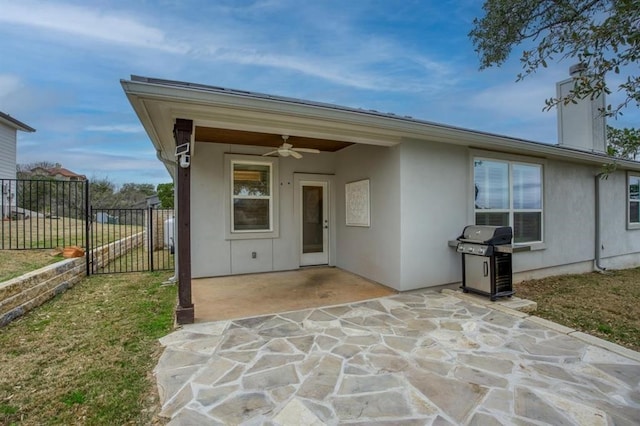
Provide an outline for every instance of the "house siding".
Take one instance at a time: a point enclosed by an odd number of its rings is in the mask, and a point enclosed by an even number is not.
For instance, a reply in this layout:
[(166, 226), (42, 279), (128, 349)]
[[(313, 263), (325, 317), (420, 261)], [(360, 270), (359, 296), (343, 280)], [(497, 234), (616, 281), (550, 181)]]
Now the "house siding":
[(16, 157), (17, 153), (16, 142), (17, 137), (16, 135), (17, 131), (14, 129), (0, 123), (0, 179), (16, 179)]
[[(256, 155), (256, 159), (265, 152), (265, 148), (247, 146), (209, 143), (196, 143), (191, 165), (191, 226), (194, 231), (191, 237), (192, 274), (193, 278), (249, 273), (289, 270), (298, 268), (300, 264), (299, 243), (299, 232), (294, 215), (294, 173), (304, 173), (330, 175), (334, 173), (334, 155), (327, 153), (305, 155), (302, 159), (279, 158), (279, 181), (274, 184), (274, 191), (278, 191), (280, 229), (278, 238), (264, 238), (233, 240), (226, 239), (226, 216), (224, 208), (228, 208), (224, 198), (228, 196), (225, 190), (225, 153)], [(256, 252), (256, 259), (252, 258), (252, 252)]]
[[(398, 290), (402, 290), (400, 268), (403, 255), (401, 251), (401, 225), (399, 219), (401, 215), (400, 147), (393, 148), (364, 145), (354, 145), (338, 152), (337, 187), (337, 266), (372, 280), (386, 285)], [(370, 227), (360, 227), (346, 226), (345, 201), (345, 184), (362, 179), (370, 179)]]
[[(472, 164), (475, 155), (503, 158), (508, 155), (441, 143), (408, 140), (395, 147), (353, 145), (336, 153), (307, 154), (303, 159), (279, 158), (279, 182), (275, 185), (279, 195), (279, 237), (273, 238), (226, 240), (225, 152), (260, 156), (265, 148), (198, 142), (192, 160), (192, 275), (202, 277), (298, 269), (300, 264), (299, 231), (295, 214), (295, 173), (333, 175), (331, 188), (332, 216), (330, 223), (332, 229), (331, 264), (401, 291), (461, 282), (461, 257), (447, 242), (457, 237), (465, 226), (474, 223)], [(514, 280), (519, 280), (573, 272), (587, 272), (593, 270), (595, 235), (595, 175), (600, 171), (597, 167), (549, 159), (529, 158), (531, 162), (543, 163), (544, 242), (531, 251), (515, 253), (513, 257)], [(616, 172), (601, 182), (601, 208), (602, 264), (613, 269), (640, 265), (640, 230), (626, 230), (626, 172)], [(371, 227), (354, 227), (345, 225), (345, 184), (362, 179), (369, 179)], [(527, 161), (528, 157), (518, 157), (518, 161)]]
[(614, 269), (631, 267), (640, 265), (640, 229), (627, 229), (627, 211), (628, 207), (627, 190), (627, 174), (623, 170), (609, 175), (607, 179), (601, 180), (600, 194), (601, 198), (601, 245), (601, 263), (606, 267)]
[(401, 171), (402, 181), (399, 191), (402, 195), (402, 212), (400, 221), (402, 225), (402, 271), (401, 290), (408, 290), (452, 283), (461, 281), (460, 256), (447, 245), (448, 241), (456, 238), (468, 222), (468, 187), (470, 180), (470, 171), (467, 148), (428, 142), (408, 141), (401, 144)]
[[(397, 191), (401, 193), (401, 283), (398, 288), (403, 291), (421, 288), (461, 282), (461, 258), (447, 242), (456, 238), (465, 226), (474, 223), (472, 160), (477, 151), (443, 144), (407, 141), (400, 145), (401, 157), (401, 183)], [(532, 251), (514, 253), (513, 258), (514, 280), (519, 280), (566, 273), (588, 272), (593, 270), (595, 247), (595, 175), (601, 171), (598, 167), (560, 161), (529, 158), (529, 162), (543, 162), (544, 241), (542, 245), (534, 246)], [(617, 268), (640, 265), (640, 230), (626, 230), (626, 176), (625, 172), (617, 172), (601, 182), (601, 217), (602, 263), (604, 267)], [(483, 156), (505, 159), (505, 154), (482, 152)], [(527, 161), (527, 157), (518, 157), (518, 161)]]

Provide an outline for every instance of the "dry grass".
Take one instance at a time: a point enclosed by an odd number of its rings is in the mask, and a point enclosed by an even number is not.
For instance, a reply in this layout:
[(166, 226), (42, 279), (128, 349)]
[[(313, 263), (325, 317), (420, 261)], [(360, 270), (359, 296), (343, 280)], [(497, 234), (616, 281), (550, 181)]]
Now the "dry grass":
[[(87, 247), (85, 225), (86, 221), (62, 217), (57, 219), (41, 218), (34, 218), (22, 220), (3, 221), (0, 230), (0, 247), (7, 249), (33, 249), (62, 247), (74, 245)], [(142, 231), (143, 226), (94, 223), (92, 225), (92, 244), (96, 247)]]
[(640, 268), (608, 272), (604, 274), (596, 273), (550, 277), (545, 279), (526, 281), (516, 285), (517, 296), (532, 300), (538, 303), (536, 315), (564, 325), (622, 345), (634, 350), (640, 350)]
[(0, 250), (0, 282), (6, 281), (10, 279), (38, 269), (63, 259), (58, 251), (48, 250)]
[(0, 409), (0, 424), (40, 425), (45, 424), (152, 424), (157, 406), (154, 381), (150, 374), (160, 354), (157, 339), (171, 331), (176, 293), (175, 286), (164, 287), (159, 284), (168, 274), (146, 273), (93, 276), (85, 279), (68, 291), (0, 330)]
[[(66, 218), (56, 219), (33, 218), (25, 220), (2, 221), (2, 228), (0, 228), (0, 237), (4, 250), (0, 249), (0, 282), (2, 282), (59, 261), (63, 258), (58, 255), (63, 247), (74, 245), (86, 247), (86, 237), (84, 231), (85, 221)], [(92, 241), (94, 248), (142, 231), (142, 226), (104, 224), (95, 223), (92, 226)], [(166, 264), (167, 260), (159, 259)]]

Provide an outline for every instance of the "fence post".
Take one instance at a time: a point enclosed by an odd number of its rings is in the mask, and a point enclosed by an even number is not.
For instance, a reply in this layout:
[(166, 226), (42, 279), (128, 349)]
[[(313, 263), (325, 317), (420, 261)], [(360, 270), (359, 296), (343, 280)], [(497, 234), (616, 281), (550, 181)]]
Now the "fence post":
[(85, 249), (86, 271), (87, 276), (91, 275), (91, 264), (90, 259), (92, 256), (92, 232), (91, 234), (92, 226), (92, 214), (90, 206), (89, 197), (89, 182), (87, 179), (84, 183), (84, 195), (85, 201), (84, 205), (85, 219), (85, 237), (86, 245)]
[(154, 227), (153, 208), (149, 205), (148, 210), (148, 218), (149, 216), (148, 224), (148, 238), (147, 238), (149, 258), (150, 271), (154, 272), (154, 252), (155, 246), (153, 229)]

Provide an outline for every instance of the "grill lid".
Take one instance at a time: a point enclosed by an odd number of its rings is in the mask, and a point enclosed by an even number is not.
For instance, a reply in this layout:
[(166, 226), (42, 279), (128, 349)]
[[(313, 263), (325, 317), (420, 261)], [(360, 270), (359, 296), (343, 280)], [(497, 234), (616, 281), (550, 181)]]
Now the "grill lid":
[(458, 236), (459, 241), (463, 242), (493, 245), (498, 245), (511, 244), (513, 233), (511, 227), (499, 226), (473, 225), (469, 225), (464, 228), (462, 235)]

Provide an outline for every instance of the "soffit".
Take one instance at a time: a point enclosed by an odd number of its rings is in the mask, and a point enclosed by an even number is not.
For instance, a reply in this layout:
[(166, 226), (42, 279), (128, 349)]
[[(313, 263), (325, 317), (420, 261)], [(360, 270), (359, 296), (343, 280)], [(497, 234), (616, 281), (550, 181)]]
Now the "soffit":
[[(197, 126), (195, 126), (195, 140), (199, 142), (207, 142), (231, 144), (260, 146), (271, 147), (277, 147), (283, 143), (282, 135), (257, 132)], [(287, 142), (298, 148), (313, 148), (322, 151), (335, 152), (348, 146), (352, 145), (352, 143), (341, 141), (286, 135), (289, 136)]]

